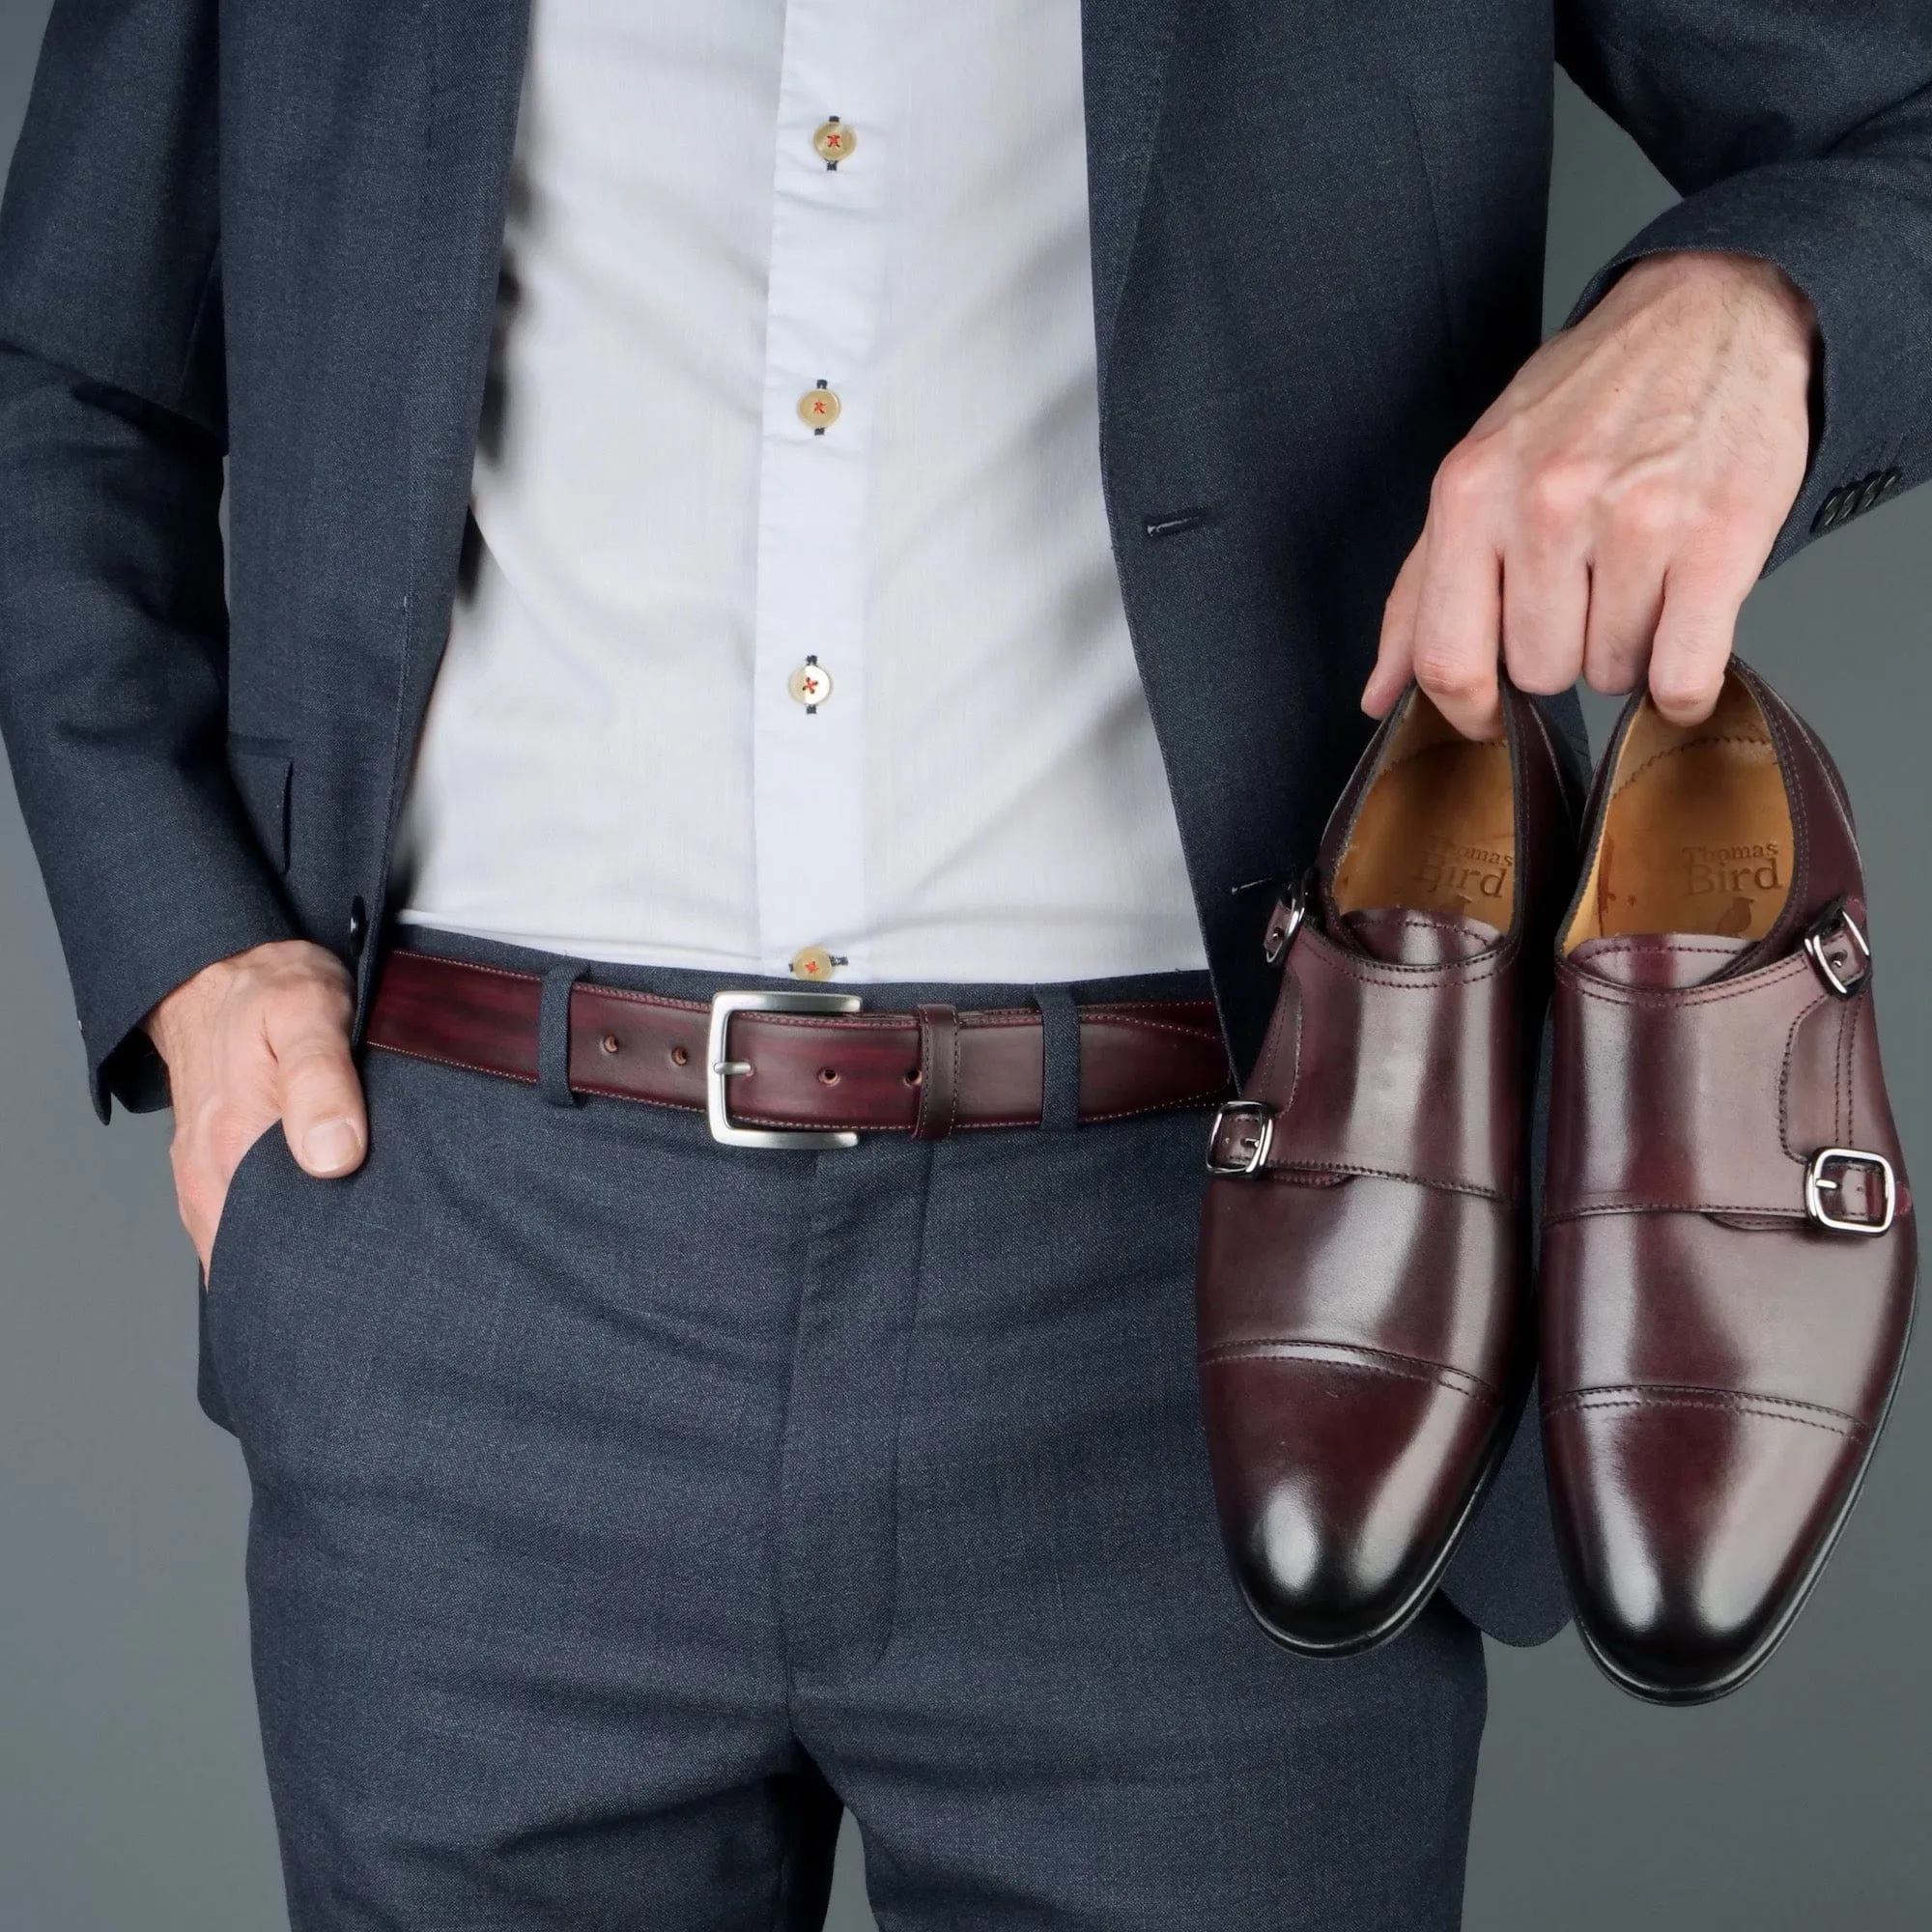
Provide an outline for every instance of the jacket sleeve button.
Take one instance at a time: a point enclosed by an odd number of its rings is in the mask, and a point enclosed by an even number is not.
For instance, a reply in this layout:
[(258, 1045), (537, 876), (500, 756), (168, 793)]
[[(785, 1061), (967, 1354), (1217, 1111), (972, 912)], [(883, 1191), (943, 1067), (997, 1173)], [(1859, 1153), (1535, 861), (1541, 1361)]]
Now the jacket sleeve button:
[(1838, 521), (1843, 508), (1845, 494), (1844, 490), (1833, 490), (1826, 498), (1813, 523), (1812, 529), (1814, 534), (1822, 533), (1833, 527)]

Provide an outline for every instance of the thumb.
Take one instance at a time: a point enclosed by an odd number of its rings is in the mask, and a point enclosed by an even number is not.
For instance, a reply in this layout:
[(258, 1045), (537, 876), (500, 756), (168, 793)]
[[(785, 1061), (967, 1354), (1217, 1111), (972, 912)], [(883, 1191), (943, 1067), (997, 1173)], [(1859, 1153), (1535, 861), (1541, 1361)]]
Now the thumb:
[(368, 1142), (367, 1119), (359, 1080), (350, 1052), (346, 1029), (332, 1000), (318, 1000), (315, 1009), (285, 1019), (270, 1040), (279, 1067), (282, 1127), (293, 1156), (305, 1172), (320, 1179), (351, 1174), (363, 1163)]

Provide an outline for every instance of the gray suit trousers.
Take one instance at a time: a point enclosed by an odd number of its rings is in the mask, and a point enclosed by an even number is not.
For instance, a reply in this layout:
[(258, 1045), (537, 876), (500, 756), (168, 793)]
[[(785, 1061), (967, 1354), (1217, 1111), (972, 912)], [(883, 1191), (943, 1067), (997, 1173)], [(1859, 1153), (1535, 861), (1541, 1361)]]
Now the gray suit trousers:
[[(1477, 1631), (1441, 1598), (1398, 1643), (1355, 1661), (1306, 1662), (1274, 1648), (1240, 1608), (1218, 1544), (1194, 1381), (1192, 1271), (1206, 1119), (1199, 1113), (797, 1153), (722, 1149), (696, 1117), (611, 1100), (567, 1105), (502, 1078), (371, 1052), (371, 1158), (347, 1181), (307, 1179), (272, 1130), (245, 1157), (225, 1210), (205, 1301), (204, 1403), (240, 1435), (254, 1489), (248, 1574), (262, 1722), (296, 1932), (658, 1932), (817, 1926), (841, 1805), (861, 1824), (882, 1928), (1148, 1928), (1148, 1932), (1417, 1932), (1456, 1926), (1486, 1682)], [(1024, 987), (877, 988), (877, 1002), (1024, 1003)], [(602, 979), (689, 995), (696, 976), (600, 969)], [(528, 963), (469, 941), (469, 956)]]

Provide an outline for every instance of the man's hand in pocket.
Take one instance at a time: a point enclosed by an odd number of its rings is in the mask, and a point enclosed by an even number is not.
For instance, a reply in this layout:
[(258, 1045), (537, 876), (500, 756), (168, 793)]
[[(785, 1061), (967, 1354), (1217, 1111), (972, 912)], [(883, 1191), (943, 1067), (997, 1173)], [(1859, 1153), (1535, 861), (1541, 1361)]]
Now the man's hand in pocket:
[(351, 979), (339, 960), (322, 947), (299, 941), (265, 945), (214, 963), (176, 989), (156, 1006), (143, 1024), (168, 1068), (175, 1119), (171, 1159), (179, 1209), (205, 1274), (230, 1179), (250, 1145), (279, 1120), (297, 1164), (318, 1179), (341, 1177), (361, 1166), (368, 1141), (365, 1106), (348, 1042), (353, 1005)]

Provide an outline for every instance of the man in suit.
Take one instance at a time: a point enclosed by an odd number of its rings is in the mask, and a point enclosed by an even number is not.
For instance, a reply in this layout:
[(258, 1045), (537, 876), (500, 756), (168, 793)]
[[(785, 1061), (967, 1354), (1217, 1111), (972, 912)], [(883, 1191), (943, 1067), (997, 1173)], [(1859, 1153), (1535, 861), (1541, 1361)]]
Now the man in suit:
[[(1290, 1659), (1243, 1620), (1217, 1550), (1193, 1388), (1189, 1291), (1205, 1102), (1251, 1057), (1272, 995), (1252, 883), (1300, 867), (1362, 730), (1413, 675), (1468, 732), (1494, 728), (1498, 668), (1551, 699), (1580, 754), (1577, 676), (1694, 720), (1714, 701), (1740, 602), (1762, 569), (1921, 475), (1932, 457), (1932, 17), (1881, 0), (1384, 0), (1341, 10), (1267, 0), (984, 0), (966, 8), (734, 0), (637, 10), (609, 0), (60, 0), (0, 223), (0, 707), (72, 973), (97, 1108), (173, 1106), (181, 1211), (205, 1270), (203, 1400), (249, 1459), (255, 1675), (298, 1927), (810, 1926), (822, 1914), (838, 1809), (857, 1813), (886, 1925), (1452, 1926), (1484, 1701), (1478, 1631), (1536, 1642), (1564, 1619), (1527, 1431), (1438, 1600), (1400, 1642), (1343, 1663)], [(1565, 332), (1536, 347), (1553, 59), (1634, 133), (1685, 197), (1597, 276)]]

